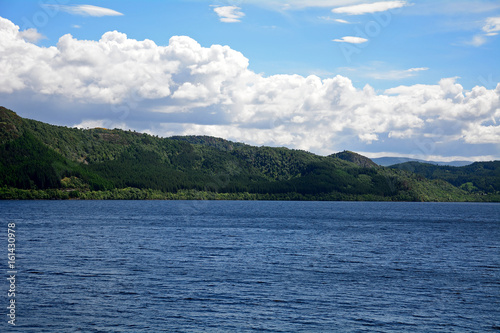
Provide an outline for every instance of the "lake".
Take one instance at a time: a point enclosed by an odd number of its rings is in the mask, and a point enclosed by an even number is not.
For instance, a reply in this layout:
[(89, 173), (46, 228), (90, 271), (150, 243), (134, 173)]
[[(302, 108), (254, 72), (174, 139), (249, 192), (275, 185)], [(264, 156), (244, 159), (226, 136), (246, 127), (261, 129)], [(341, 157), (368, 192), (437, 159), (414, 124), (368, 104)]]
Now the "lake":
[[(0, 219), (3, 234), (7, 235), (8, 223), (15, 223), (15, 318), (16, 328), (8, 323), (9, 282), (3, 277), (0, 287), (3, 311), (0, 331), (56, 332), (138, 332), (338, 332), (481, 332), (500, 331), (500, 204), (454, 203), (307, 202), (196, 201), (0, 201)], [(6, 254), (1, 261), (3, 276), (9, 278)], [(8, 242), (4, 235), (0, 246), (7, 252)]]

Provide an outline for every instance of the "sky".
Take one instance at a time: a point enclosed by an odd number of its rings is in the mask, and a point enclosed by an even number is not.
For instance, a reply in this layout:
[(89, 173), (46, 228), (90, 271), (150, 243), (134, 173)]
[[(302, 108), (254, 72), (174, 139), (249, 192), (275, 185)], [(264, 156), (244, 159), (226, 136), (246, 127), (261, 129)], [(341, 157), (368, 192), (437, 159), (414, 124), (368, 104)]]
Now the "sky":
[(129, 129), (163, 137), (175, 135), (208, 135), (259, 146), (263, 145), (306, 150), (323, 156), (348, 149), (370, 157), (397, 156), (440, 161), (466, 160), (475, 161), (500, 160), (500, 1), (426, 0), (368, 1), (364, 0), (171, 0), (167, 1), (93, 0), (0, 0), (0, 104), (25, 117), (57, 125), (85, 128), (99, 127)]

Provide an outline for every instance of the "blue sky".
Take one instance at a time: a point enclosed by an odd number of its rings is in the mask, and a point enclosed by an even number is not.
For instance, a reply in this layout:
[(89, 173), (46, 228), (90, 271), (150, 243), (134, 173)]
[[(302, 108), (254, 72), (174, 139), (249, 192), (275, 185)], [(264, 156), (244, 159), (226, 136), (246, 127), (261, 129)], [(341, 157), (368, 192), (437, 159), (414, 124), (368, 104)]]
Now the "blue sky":
[(257, 145), (285, 146), (326, 154), (348, 149), (374, 157), (385, 155), (447, 160), (460, 159), (480, 160), (500, 159), (500, 3), (496, 1), (374, 1), (340, 0), (269, 1), (253, 0), (217, 1), (138, 1), (0, 0), (3, 36), (0, 40), (0, 63), (4, 66), (0, 103), (26, 117), (61, 125), (87, 127), (99, 126), (129, 128), (162, 136), (182, 134), (207, 134)]

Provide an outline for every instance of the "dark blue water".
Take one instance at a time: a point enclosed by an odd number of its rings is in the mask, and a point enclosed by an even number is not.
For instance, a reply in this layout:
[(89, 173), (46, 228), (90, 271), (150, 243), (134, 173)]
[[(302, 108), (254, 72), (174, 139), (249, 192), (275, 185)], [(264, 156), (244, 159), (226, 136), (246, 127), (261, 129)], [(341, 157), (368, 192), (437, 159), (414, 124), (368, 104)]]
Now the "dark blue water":
[[(6, 235), (8, 222), (16, 222), (16, 292), (16, 329), (7, 324), (7, 280), (0, 281), (1, 316), (0, 331), (55, 332), (134, 332), (138, 331), (197, 332), (332, 332), (477, 332), (500, 331), (500, 204), (488, 204), (313, 202), (57, 201), (1, 201), (0, 206), (1, 233)], [(5, 277), (7, 261), (6, 254), (0, 262)], [(0, 248), (7, 253), (7, 239), (3, 236)]]

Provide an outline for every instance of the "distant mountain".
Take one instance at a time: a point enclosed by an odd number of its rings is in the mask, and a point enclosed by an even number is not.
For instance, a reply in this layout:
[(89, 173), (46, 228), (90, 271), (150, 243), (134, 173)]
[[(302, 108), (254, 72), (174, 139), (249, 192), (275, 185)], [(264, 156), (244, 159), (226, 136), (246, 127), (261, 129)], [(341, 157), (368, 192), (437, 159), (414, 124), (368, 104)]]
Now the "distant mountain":
[[(0, 107), (0, 199), (234, 199), (257, 200), (381, 200), (404, 201), (484, 201), (498, 200), (496, 184), (479, 195), (470, 189), (469, 178), (454, 181), (454, 186), (438, 177), (432, 180), (404, 169), (380, 167), (364, 156), (347, 151), (327, 156), (319, 156), (309, 152), (284, 148), (258, 147), (207, 136), (180, 136), (164, 138), (124, 130), (99, 128), (86, 130), (51, 125), (20, 117), (11, 110)], [(495, 184), (490, 177), (486, 180)]]
[(377, 164), (381, 166), (390, 166), (407, 162), (414, 162), (427, 163), (437, 165), (441, 165), (445, 166), (445, 165), (458, 167), (472, 164), (474, 162), (468, 161), (458, 161), (444, 162), (428, 161), (416, 159), (401, 157), (383, 157), (379, 158), (372, 158), (371, 160)]

